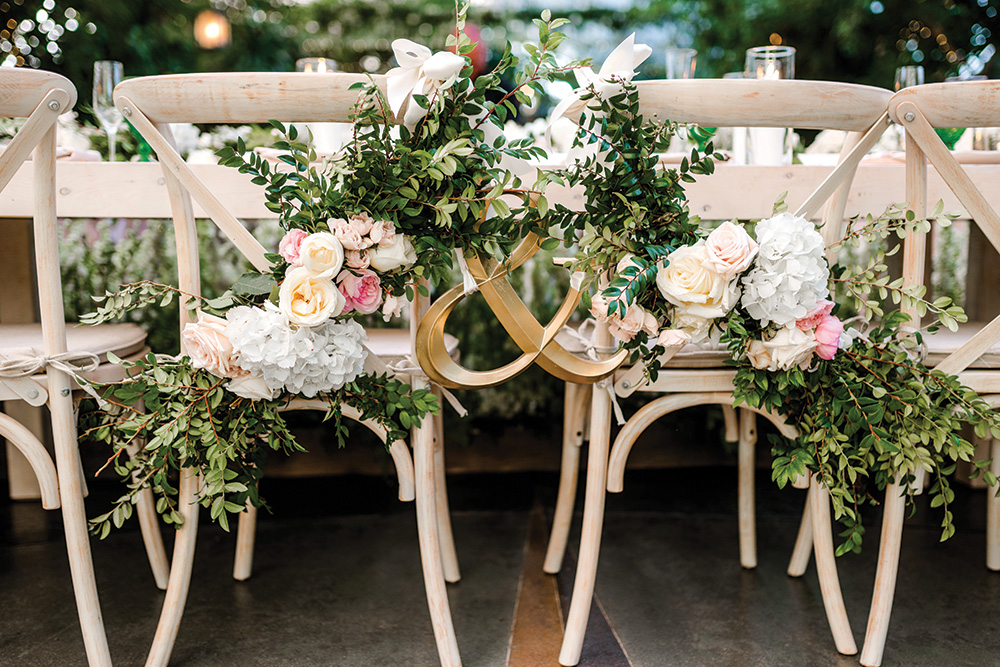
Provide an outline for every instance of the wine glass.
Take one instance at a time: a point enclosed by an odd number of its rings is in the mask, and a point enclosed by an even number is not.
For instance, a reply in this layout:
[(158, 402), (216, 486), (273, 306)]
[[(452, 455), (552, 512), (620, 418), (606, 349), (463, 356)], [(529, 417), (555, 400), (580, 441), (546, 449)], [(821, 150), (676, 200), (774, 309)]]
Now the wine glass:
[(94, 111), (101, 126), (107, 134), (109, 150), (109, 161), (113, 163), (116, 159), (116, 141), (118, 129), (124, 119), (114, 104), (113, 97), (113, 89), (123, 78), (123, 66), (121, 62), (115, 61), (94, 61), (93, 104)]

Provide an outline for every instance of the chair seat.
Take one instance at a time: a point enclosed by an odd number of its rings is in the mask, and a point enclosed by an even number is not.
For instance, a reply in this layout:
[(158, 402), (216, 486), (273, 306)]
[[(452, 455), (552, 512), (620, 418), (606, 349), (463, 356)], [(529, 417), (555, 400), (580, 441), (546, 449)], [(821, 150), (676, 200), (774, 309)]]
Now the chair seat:
[[(964, 344), (970, 340), (972, 336), (985, 326), (986, 322), (969, 322), (960, 325), (956, 333), (942, 327), (938, 333), (923, 337), (927, 347), (927, 355), (924, 363), (929, 367), (934, 367)], [(969, 369), (1000, 369), (1000, 340), (983, 355), (969, 365)]]
[[(367, 330), (368, 340), (366, 346), (385, 363), (391, 366), (406, 359), (411, 353), (410, 333), (408, 329), (371, 329)], [(451, 335), (445, 333), (444, 337), (447, 354), (457, 361), (459, 349), (459, 340)]]

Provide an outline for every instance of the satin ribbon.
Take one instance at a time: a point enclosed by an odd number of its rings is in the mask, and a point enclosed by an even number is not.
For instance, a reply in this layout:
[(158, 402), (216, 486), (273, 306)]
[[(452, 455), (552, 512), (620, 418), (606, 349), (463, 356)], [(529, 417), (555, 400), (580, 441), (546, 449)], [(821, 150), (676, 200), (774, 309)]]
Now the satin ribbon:
[(400, 361), (390, 365), (386, 364), (376, 355), (369, 350), (365, 363), (371, 371), (395, 375), (408, 375), (411, 379), (416, 378), (427, 382), (441, 392), (442, 397), (446, 400), (460, 417), (464, 417), (469, 413), (455, 395), (446, 388), (430, 380), (419, 364), (409, 355)]
[[(597, 328), (597, 321), (588, 317), (576, 328), (565, 326), (557, 334), (556, 339), (567, 351), (584, 354), (593, 361), (601, 360), (600, 354), (612, 354), (617, 351), (617, 346), (598, 346), (593, 343)], [(626, 422), (614, 388), (613, 375), (596, 382), (596, 386), (608, 393), (617, 424), (621, 426)]]
[(70, 375), (86, 393), (95, 399), (102, 405), (106, 404), (96, 391), (80, 374), (92, 371), (98, 368), (101, 362), (98, 355), (90, 352), (66, 352), (54, 355), (39, 354), (34, 348), (17, 348), (5, 352), (0, 363), (0, 380), (26, 378), (41, 372), (50, 367)]

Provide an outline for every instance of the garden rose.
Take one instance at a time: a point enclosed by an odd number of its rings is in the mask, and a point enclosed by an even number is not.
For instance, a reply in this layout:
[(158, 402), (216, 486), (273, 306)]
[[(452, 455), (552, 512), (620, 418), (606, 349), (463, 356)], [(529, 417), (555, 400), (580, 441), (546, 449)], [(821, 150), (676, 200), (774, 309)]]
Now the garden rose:
[(656, 283), (661, 293), (667, 301), (682, 308), (689, 314), (707, 318), (721, 317), (730, 311), (740, 295), (735, 282), (709, 268), (708, 253), (704, 244), (700, 243), (693, 246), (682, 246), (668, 255), (666, 266), (661, 266), (657, 272)]
[(296, 265), (301, 265), (300, 254), (300, 246), (302, 242), (308, 235), (305, 231), (298, 229), (292, 229), (287, 232), (281, 240), (279, 244), (279, 253), (289, 264)]
[(803, 318), (796, 320), (795, 326), (803, 331), (809, 331), (814, 329), (831, 313), (834, 303), (827, 300), (821, 300), (815, 309)]
[(259, 377), (256, 377), (248, 373), (243, 375), (230, 381), (226, 386), (227, 390), (239, 396), (253, 401), (260, 400), (272, 400), (278, 392), (269, 386), (265, 380)]
[(397, 232), (393, 222), (386, 220), (375, 221), (369, 233), (369, 236), (373, 244), (383, 245), (389, 245), (393, 243)]
[(772, 371), (783, 370), (788, 370), (794, 367), (806, 369), (811, 361), (813, 352), (817, 346), (816, 340), (810, 335), (793, 326), (787, 326), (777, 331), (772, 338), (763, 342), (771, 356), (772, 362), (768, 369)]
[(625, 342), (631, 341), (634, 336), (641, 331), (645, 331), (648, 335), (656, 335), (658, 327), (655, 317), (637, 304), (633, 303), (626, 311), (624, 316), (608, 318), (608, 325), (610, 334), (618, 340)]
[(390, 294), (385, 296), (382, 308), (383, 319), (387, 322), (393, 317), (399, 317), (403, 308), (406, 303), (405, 299), (401, 297), (397, 297)]
[(369, 249), (369, 257), (370, 267), (376, 271), (383, 273), (391, 272), (400, 269), (406, 270), (413, 265), (417, 259), (415, 250), (408, 237), (397, 233), (390, 244), (374, 246)]
[(702, 343), (709, 339), (710, 328), (712, 323), (710, 319), (686, 312), (682, 309), (677, 309), (674, 314), (672, 321), (674, 328), (681, 330), (689, 337), (689, 341), (694, 344)]
[(288, 272), (279, 290), (279, 308), (291, 324), (306, 326), (316, 326), (341, 313), (345, 305), (345, 299), (330, 278), (315, 275), (305, 267), (297, 267)]
[(302, 266), (315, 276), (331, 278), (339, 273), (343, 265), (344, 257), (344, 247), (336, 236), (328, 232), (319, 232), (310, 235), (303, 239), (300, 246), (300, 257)]
[[(361, 237), (366, 237), (371, 231), (375, 221), (372, 218), (366, 211), (352, 216), (348, 220), (349, 224), (358, 232)], [(370, 245), (371, 241), (368, 241), (368, 245)]]
[(345, 250), (358, 250), (366, 248), (366, 241), (358, 231), (351, 223), (344, 219), (330, 219), (327, 223), (330, 230), (342, 245)]
[(836, 317), (831, 315), (826, 315), (816, 327), (814, 337), (817, 344), (816, 350), (816, 354), (823, 359), (828, 360), (833, 359), (840, 348), (840, 342), (841, 336), (844, 332), (843, 322)]
[(737, 225), (727, 221), (710, 233), (706, 240), (705, 246), (708, 257), (708, 262), (707, 266), (720, 275), (731, 278), (747, 270), (758, 252), (758, 244), (746, 231), (742, 225)]
[(345, 258), (344, 262), (347, 267), (355, 269), (364, 269), (368, 268), (370, 263), (367, 250), (347, 250), (345, 253)]
[[(592, 296), (592, 304), (589, 312), (597, 321), (602, 323), (609, 320), (608, 309), (609, 301), (599, 293)], [(611, 317), (617, 317), (616, 314)]]
[(761, 340), (751, 340), (747, 348), (747, 358), (753, 367), (760, 370), (778, 370), (773, 366), (773, 362), (769, 350)]
[(361, 269), (356, 274), (350, 271), (344, 271), (337, 277), (337, 284), (346, 301), (343, 312), (349, 312), (353, 310), (366, 314), (374, 313), (382, 302), (382, 292), (379, 277), (373, 271), (366, 269)]
[(690, 334), (684, 330), (674, 329), (665, 329), (659, 332), (656, 342), (657, 345), (667, 348), (683, 346), (690, 341)]
[(233, 347), (225, 333), (226, 320), (210, 314), (199, 312), (197, 321), (186, 324), (182, 332), (182, 338), (186, 353), (191, 359), (192, 365), (196, 368), (203, 369), (218, 377), (235, 377), (239, 370), (235, 365), (233, 358)]

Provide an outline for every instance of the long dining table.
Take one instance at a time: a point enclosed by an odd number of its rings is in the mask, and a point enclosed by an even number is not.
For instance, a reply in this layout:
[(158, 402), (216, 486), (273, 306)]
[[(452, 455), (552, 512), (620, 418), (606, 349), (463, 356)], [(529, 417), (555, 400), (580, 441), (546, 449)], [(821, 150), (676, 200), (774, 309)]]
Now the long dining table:
[[(154, 163), (118, 162), (57, 162), (57, 210), (60, 217), (154, 219), (171, 217), (168, 196), (160, 165)], [(804, 200), (829, 172), (830, 167), (797, 165), (752, 168), (719, 162), (713, 175), (700, 177), (685, 186), (692, 214), (707, 220), (748, 219), (769, 217), (776, 199), (787, 191), (786, 199), (792, 206)], [(31, 165), (21, 169), (0, 196), (0, 220), (6, 242), (4, 276), (0, 284), (0, 322), (31, 321), (34, 303), (30, 246), (30, 218), (34, 204)], [(845, 215), (879, 214), (890, 204), (904, 202), (904, 167), (901, 161), (883, 159), (862, 162), (852, 184)], [(235, 169), (214, 164), (198, 164), (191, 167), (231, 212), (241, 219), (263, 219), (277, 217), (264, 206), (263, 190)], [(969, 310), (981, 311), (982, 315), (1000, 311), (1000, 289), (980, 289), (985, 285), (1000, 285), (1000, 262), (996, 262), (993, 249), (973, 238), (969, 249)], [(965, 155), (967, 171), (995, 208), (1000, 209), (1000, 153), (980, 152)], [(21, 499), (39, 497), (33, 473), (17, 451), (8, 445), (8, 473), (11, 497)], [(928, 185), (928, 201), (944, 200), (945, 210), (962, 210), (960, 203), (931, 168)], [(5, 409), (18, 411), (16, 417), (41, 436), (43, 422), (40, 409), (10, 403)], [(553, 185), (547, 195), (549, 202), (574, 207), (582, 205), (582, 191)], [(202, 213), (195, 202), (196, 215)]]

